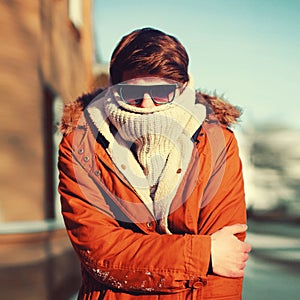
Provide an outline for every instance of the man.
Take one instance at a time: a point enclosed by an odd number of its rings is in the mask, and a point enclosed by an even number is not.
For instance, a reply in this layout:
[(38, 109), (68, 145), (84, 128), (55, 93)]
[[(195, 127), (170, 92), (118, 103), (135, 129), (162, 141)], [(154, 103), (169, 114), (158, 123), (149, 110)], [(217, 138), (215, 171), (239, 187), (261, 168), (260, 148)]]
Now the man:
[(188, 56), (182, 44), (174, 37), (155, 29), (145, 28), (133, 32), (124, 37), (113, 52), (110, 67), (111, 86), (104, 91), (85, 95), (65, 108), (61, 128), (64, 135), (60, 147), (59, 161), (60, 179), (59, 189), (61, 196), (63, 214), (67, 230), (75, 250), (81, 260), (83, 281), (78, 299), (241, 299), (242, 283), (245, 265), (251, 248), (244, 240), (247, 227), (242, 172), (237, 143), (233, 133), (228, 127), (237, 121), (240, 114), (239, 110), (223, 100), (193, 90), (188, 73)]

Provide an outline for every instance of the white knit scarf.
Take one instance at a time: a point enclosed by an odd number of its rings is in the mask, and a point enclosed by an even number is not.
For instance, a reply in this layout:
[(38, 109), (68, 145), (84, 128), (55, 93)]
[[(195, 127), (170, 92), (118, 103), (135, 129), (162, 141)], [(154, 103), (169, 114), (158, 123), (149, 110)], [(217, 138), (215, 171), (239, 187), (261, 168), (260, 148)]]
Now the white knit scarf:
[(148, 108), (146, 113), (137, 113), (133, 111), (126, 110), (121, 107), (115, 102), (109, 102), (105, 108), (109, 119), (116, 128), (121, 137), (126, 141), (129, 142), (135, 145), (137, 158), (142, 167), (151, 187), (156, 186), (164, 168), (169, 155), (172, 148), (178, 147), (178, 138), (182, 135), (190, 117), (187, 113), (182, 112), (181, 108), (177, 106), (172, 106), (168, 109), (164, 109), (150, 113)]
[[(187, 87), (181, 95), (175, 98), (172, 103), (153, 107), (154, 108), (140, 108), (126, 104), (120, 99), (119, 94), (114, 90), (111, 95), (107, 94), (103, 102), (103, 107), (108, 119), (118, 131), (115, 135), (115, 141), (123, 140), (129, 149), (135, 148), (134, 153), (143, 171), (148, 183), (148, 191), (153, 201), (153, 214), (158, 221), (161, 232), (170, 233), (167, 224), (167, 218), (172, 200), (187, 168), (190, 160), (193, 148), (192, 136), (200, 126), (205, 117), (205, 109), (203, 105), (199, 104), (195, 104), (195, 93), (193, 89)], [(125, 170), (120, 170), (123, 174)]]

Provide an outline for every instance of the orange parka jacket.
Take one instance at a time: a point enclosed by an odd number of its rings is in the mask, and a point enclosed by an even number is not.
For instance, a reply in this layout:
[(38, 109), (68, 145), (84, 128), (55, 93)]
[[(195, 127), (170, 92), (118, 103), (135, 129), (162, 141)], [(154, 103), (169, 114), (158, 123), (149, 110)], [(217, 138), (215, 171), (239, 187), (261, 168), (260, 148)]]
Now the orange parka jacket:
[[(225, 226), (240, 223), (246, 223), (246, 214), (242, 170), (237, 143), (233, 132), (227, 127), (239, 117), (238, 110), (223, 100), (196, 92), (197, 100), (207, 106), (207, 118), (194, 136), (194, 149), (190, 163), (173, 199), (168, 218), (168, 226), (172, 234), (160, 234), (156, 228), (156, 221), (122, 173), (114, 164), (109, 154), (109, 143), (96, 129), (84, 110), (96, 94), (86, 94), (65, 107), (61, 125), (63, 135), (59, 152), (59, 166), (60, 176), (59, 191), (61, 195), (62, 211), (68, 234), (75, 250), (80, 259), (82, 268), (82, 285), (77, 299), (116, 299), (120, 300), (139, 299), (221, 299), (235, 300), (241, 299), (243, 278), (230, 278), (214, 275), (210, 267), (210, 252), (211, 242), (210, 235)], [(237, 235), (242, 241), (245, 237), (245, 233)]]

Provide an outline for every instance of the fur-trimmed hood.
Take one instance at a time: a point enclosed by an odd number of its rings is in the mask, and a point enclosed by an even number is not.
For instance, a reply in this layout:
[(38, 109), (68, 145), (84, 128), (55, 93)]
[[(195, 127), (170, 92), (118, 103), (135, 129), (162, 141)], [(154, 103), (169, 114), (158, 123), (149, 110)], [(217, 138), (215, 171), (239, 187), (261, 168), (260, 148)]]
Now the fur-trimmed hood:
[[(205, 106), (207, 112), (206, 121), (211, 122), (220, 123), (222, 126), (229, 127), (234, 124), (237, 123), (241, 114), (241, 110), (239, 107), (231, 105), (231, 104), (217, 96), (213, 96), (203, 93), (199, 91), (196, 91), (196, 100)], [(93, 92), (84, 94), (71, 103), (65, 105), (61, 121), (59, 128), (62, 134), (66, 135), (72, 132), (78, 125), (78, 121), (83, 111), (91, 102), (95, 97), (104, 91), (100, 89)]]

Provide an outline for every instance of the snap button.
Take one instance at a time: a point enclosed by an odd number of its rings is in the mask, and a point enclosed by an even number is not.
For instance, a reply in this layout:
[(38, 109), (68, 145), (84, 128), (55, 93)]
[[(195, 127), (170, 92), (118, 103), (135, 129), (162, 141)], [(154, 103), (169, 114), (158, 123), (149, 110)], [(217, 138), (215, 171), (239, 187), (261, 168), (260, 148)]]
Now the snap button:
[(121, 164), (121, 167), (124, 171), (126, 169), (126, 165), (125, 164)]
[(146, 225), (149, 229), (150, 228), (152, 227), (152, 222), (147, 222)]
[(178, 174), (180, 174), (182, 171), (182, 169), (180, 168), (175, 172)]
[(84, 159), (85, 162), (88, 162), (90, 158), (88, 157), (90, 156), (85, 156)]
[(79, 149), (78, 152), (79, 154), (83, 154), (84, 150), (83, 149)]
[(100, 170), (97, 170), (93, 173), (97, 176), (99, 176), (101, 172)]
[(203, 283), (199, 281), (198, 281), (193, 284), (193, 288), (198, 289), (196, 288), (201, 288), (203, 285)]

